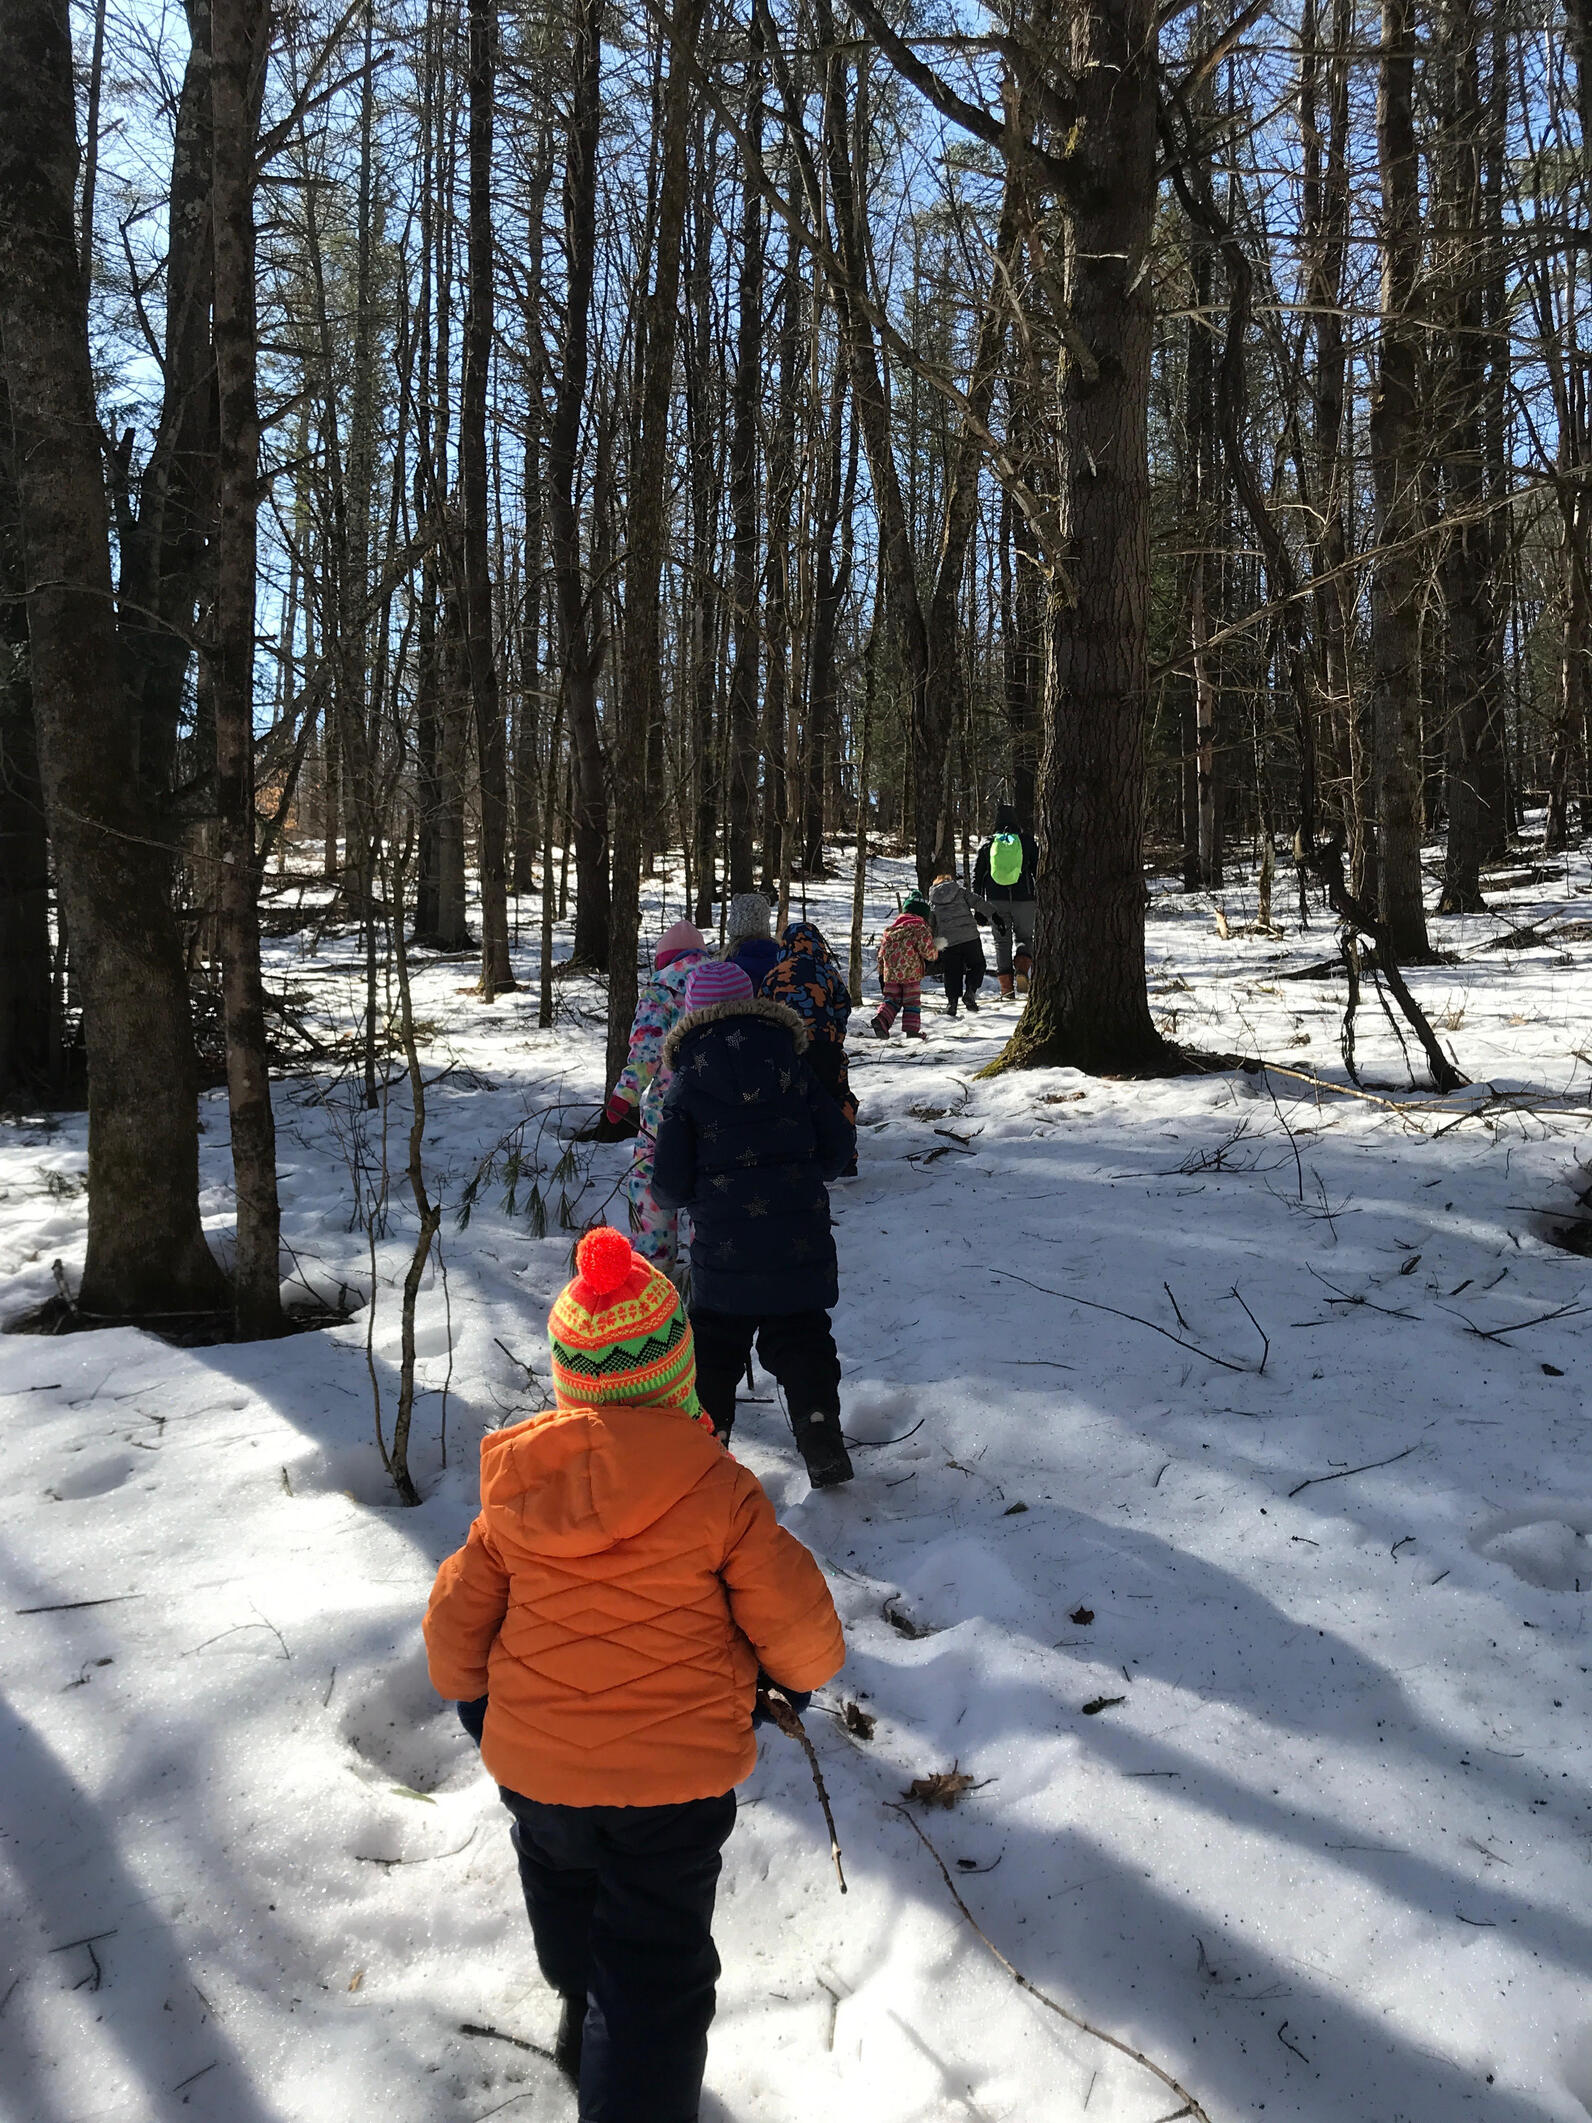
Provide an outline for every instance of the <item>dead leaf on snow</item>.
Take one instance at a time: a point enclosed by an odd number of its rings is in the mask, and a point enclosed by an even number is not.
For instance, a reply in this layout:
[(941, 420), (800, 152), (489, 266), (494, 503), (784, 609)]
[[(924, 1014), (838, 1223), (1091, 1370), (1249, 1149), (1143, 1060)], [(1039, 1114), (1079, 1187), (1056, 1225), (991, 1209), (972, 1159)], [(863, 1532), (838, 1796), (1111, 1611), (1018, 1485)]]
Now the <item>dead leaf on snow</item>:
[(847, 1732), (864, 1741), (872, 1740), (876, 1727), (876, 1718), (863, 1710), (856, 1701), (847, 1699), (843, 1707), (842, 1722)]
[(955, 1806), (963, 1793), (974, 1787), (974, 1779), (954, 1764), (950, 1770), (932, 1773), (914, 1780), (907, 1790), (906, 1797), (926, 1806), (935, 1806), (948, 1809)]

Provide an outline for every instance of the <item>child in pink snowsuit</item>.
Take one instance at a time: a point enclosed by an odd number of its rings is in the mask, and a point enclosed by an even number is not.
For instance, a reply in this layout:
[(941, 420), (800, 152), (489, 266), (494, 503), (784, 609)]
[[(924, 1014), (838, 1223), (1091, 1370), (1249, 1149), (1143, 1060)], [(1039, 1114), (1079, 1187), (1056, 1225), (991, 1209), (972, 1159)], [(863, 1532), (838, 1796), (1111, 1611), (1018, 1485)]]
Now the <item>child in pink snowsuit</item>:
[(663, 1065), (663, 1041), (685, 1010), (685, 986), (691, 971), (711, 954), (701, 933), (691, 922), (680, 921), (665, 932), (657, 948), (654, 976), (643, 986), (632, 1027), (627, 1062), (604, 1109), (610, 1123), (621, 1123), (639, 1109), (639, 1129), (626, 1187), (632, 1248), (646, 1260), (672, 1276), (680, 1251), (679, 1217), (656, 1204), (652, 1191), (657, 1129), (669, 1076)]
[(927, 903), (919, 893), (909, 894), (901, 912), (883, 929), (878, 946), (877, 963), (883, 1001), (870, 1026), (877, 1038), (887, 1039), (899, 1009), (905, 1039), (921, 1039), (921, 988), (924, 972), (937, 956)]

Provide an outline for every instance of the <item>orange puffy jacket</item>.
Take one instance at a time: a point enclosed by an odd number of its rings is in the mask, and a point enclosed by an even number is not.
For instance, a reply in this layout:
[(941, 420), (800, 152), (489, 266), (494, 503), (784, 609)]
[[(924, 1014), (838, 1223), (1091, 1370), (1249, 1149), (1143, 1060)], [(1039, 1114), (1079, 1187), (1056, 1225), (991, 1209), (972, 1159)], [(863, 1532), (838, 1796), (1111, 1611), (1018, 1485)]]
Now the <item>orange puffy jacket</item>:
[(599, 1409), (559, 1408), (482, 1439), (481, 1509), (466, 1543), (439, 1569), (424, 1624), (432, 1683), (442, 1696), (465, 1701), (489, 1695), (481, 1754), (499, 1784), (539, 1801), (577, 1805), (660, 1805), (722, 1794), (749, 1774), (757, 1759), (751, 1717), (758, 1665), (792, 1689), (813, 1690), (837, 1673), (846, 1655), (841, 1627), (824, 1578), (806, 1547), (779, 1526), (760, 1483), (704, 1429), (674, 1409), (614, 1404)]

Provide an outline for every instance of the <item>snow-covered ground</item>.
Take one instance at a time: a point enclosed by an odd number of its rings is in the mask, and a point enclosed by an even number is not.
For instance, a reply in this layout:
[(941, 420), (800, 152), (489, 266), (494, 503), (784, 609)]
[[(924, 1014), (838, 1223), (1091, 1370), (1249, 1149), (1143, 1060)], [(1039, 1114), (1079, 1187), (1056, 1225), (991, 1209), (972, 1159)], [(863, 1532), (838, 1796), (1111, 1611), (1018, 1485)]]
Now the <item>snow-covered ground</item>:
[[(1024, 1996), (962, 1920), (897, 1804), (913, 1778), (958, 1766), (974, 1787), (921, 1821), (989, 1939), (1062, 2005), (1158, 2061), (1221, 2123), (1537, 2123), (1592, 2114), (1592, 1865), (1588, 1264), (1548, 1235), (1574, 1217), (1589, 1096), (1591, 923), (1585, 867), (1525, 878), (1484, 917), (1433, 924), (1457, 962), (1412, 977), (1476, 1089), (1439, 1101), (1409, 1084), (1373, 996), (1359, 1046), (1374, 1104), (1277, 1074), (1109, 1084), (1061, 1071), (976, 1081), (1015, 1012), (929, 1023), (925, 1050), (853, 1039), (863, 1177), (836, 1190), (846, 1419), (860, 1473), (849, 1489), (812, 1495), (765, 1379), (735, 1442), (828, 1569), (852, 1648), (825, 1708), (854, 1701), (878, 1721), (865, 1741), (816, 1707), (808, 1719), (833, 1797), (851, 1892), (839, 1897), (806, 1764), (778, 1734), (743, 1793), (717, 1923), (725, 1966), (704, 2115), (716, 2121), (1150, 2123), (1181, 2106), (1144, 2068)], [(178, 1351), (132, 1331), (0, 1343), (5, 1463), (0, 1832), (0, 2113), (17, 2123), (344, 2123), (563, 2118), (573, 2105), (544, 2055), (555, 2012), (533, 1964), (502, 1814), (465, 1738), (426, 1686), (418, 1624), (433, 1570), (472, 1516), (478, 1436), (543, 1404), (546, 1307), (568, 1269), (559, 1194), (582, 1221), (612, 1199), (627, 1151), (604, 1147), (560, 1179), (548, 1130), (545, 1238), (492, 1177), (420, 1303), (419, 1510), (392, 1501), (373, 1445), (367, 1314), (284, 1343)], [(483, 1158), (525, 1116), (600, 1092), (601, 1000), (591, 983), (562, 983), (556, 1029), (536, 1030), (534, 987), (483, 1009), (457, 960), (417, 972), (433, 1111), (426, 1158), (452, 1207)], [(1279, 977), (1331, 952), (1327, 920), (1294, 934), (1217, 934), (1210, 906), (1157, 890), (1149, 930), (1157, 1010), (1190, 1046), (1244, 1050), (1340, 1082), (1337, 983)], [(368, 1294), (382, 1136), (342, 1085), (298, 1078), (279, 1089), (284, 1224), (304, 1283)], [(84, 1130), (78, 1121), (5, 1127), (0, 1152), (0, 1313), (14, 1317), (82, 1261)], [(402, 1087), (393, 1092), (371, 1358), (390, 1423), (398, 1347), (397, 1284), (409, 1247)], [(274, 944), (272, 962), (336, 1018), (357, 996), (350, 945)], [(206, 1213), (218, 1238), (229, 1221), (225, 1108), (206, 1100)], [(893, 904), (904, 864), (872, 866), (870, 930)], [(848, 883), (810, 902), (844, 953)], [(1527, 919), (1562, 931), (1536, 948), (1481, 948)], [(516, 964), (534, 976), (534, 900)]]

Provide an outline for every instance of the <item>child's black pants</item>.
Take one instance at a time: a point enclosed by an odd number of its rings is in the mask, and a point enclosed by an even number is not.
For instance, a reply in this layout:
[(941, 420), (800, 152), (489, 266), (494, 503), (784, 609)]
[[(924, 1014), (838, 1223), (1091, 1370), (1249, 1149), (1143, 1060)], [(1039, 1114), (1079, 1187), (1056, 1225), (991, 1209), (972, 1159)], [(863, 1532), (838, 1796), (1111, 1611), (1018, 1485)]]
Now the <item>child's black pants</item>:
[(514, 1816), (513, 1838), (539, 1966), (546, 1980), (566, 1997), (587, 1999), (578, 2101), (580, 2123), (696, 2123), (720, 1963), (710, 1933), (722, 1848), (735, 1822), (734, 1793), (675, 1805), (582, 1807), (546, 1804), (503, 1789), (501, 1798)]
[(743, 1378), (755, 1338), (760, 1362), (780, 1383), (793, 1424), (817, 1413), (839, 1418), (840, 1367), (828, 1312), (819, 1310), (761, 1316), (720, 1313), (693, 1307), (690, 1316), (696, 1348), (698, 1398), (718, 1431), (727, 1436), (733, 1424), (737, 1386)]
[(948, 1001), (954, 1004), (977, 994), (986, 973), (986, 961), (980, 939), (974, 938), (962, 943), (945, 946), (939, 953), (937, 968), (941, 975)]

